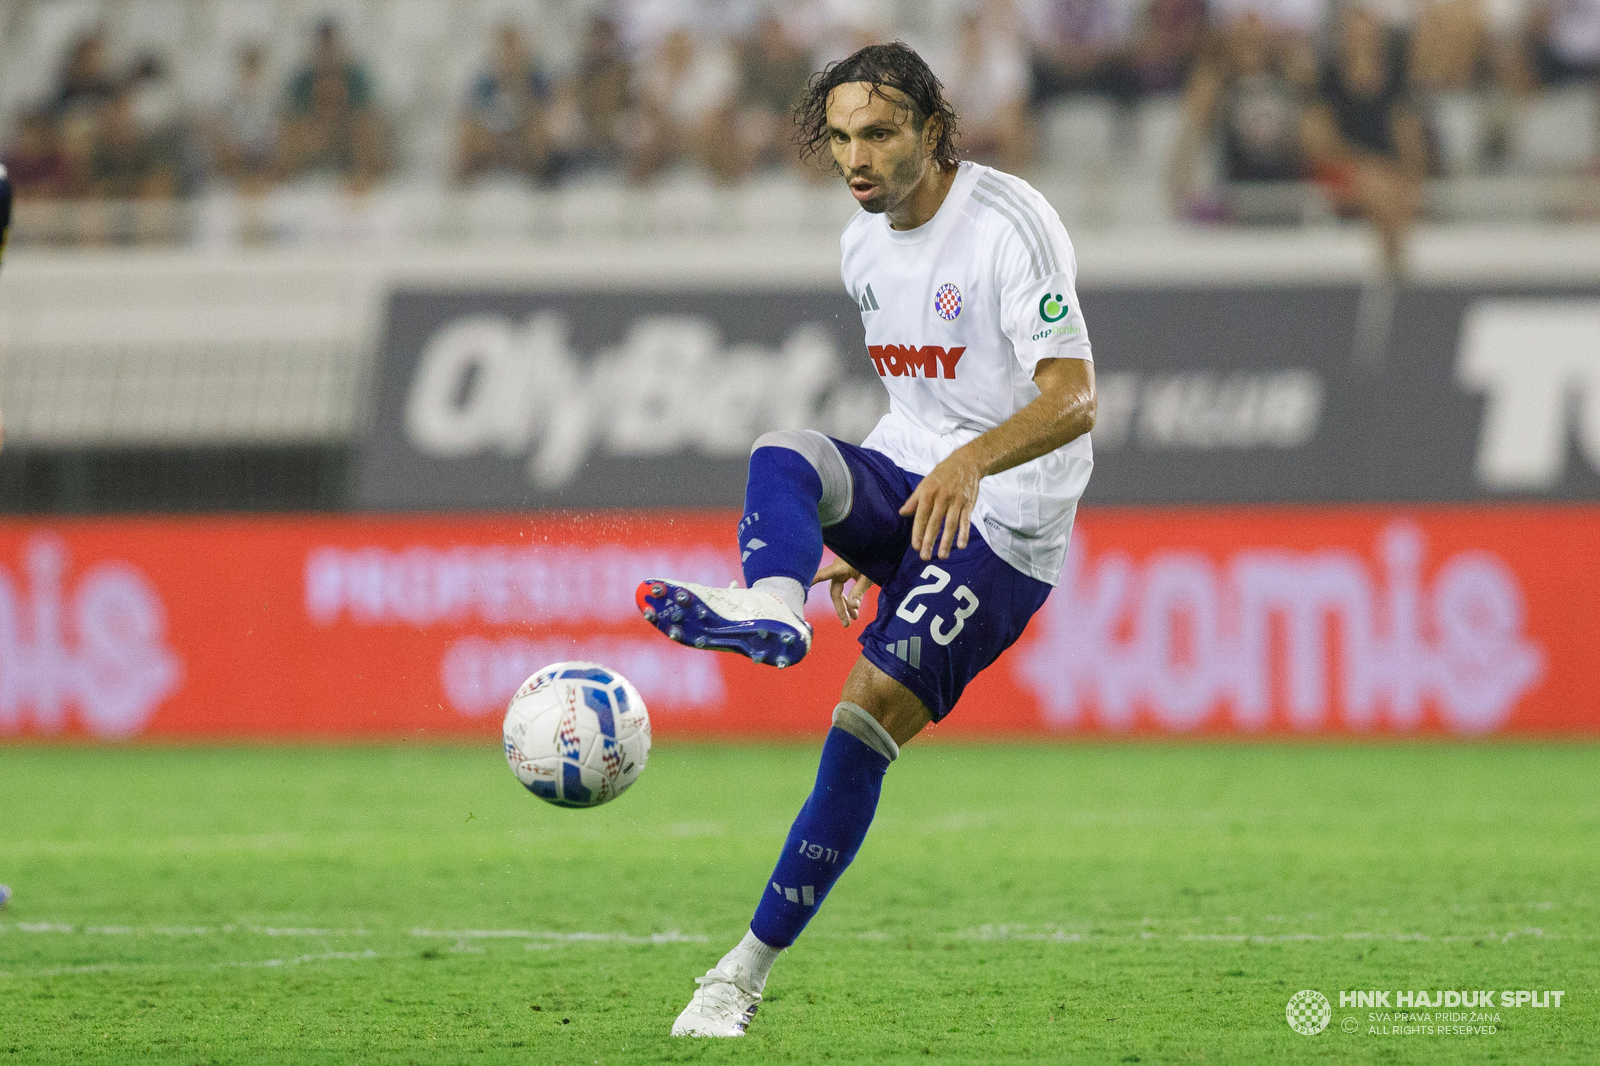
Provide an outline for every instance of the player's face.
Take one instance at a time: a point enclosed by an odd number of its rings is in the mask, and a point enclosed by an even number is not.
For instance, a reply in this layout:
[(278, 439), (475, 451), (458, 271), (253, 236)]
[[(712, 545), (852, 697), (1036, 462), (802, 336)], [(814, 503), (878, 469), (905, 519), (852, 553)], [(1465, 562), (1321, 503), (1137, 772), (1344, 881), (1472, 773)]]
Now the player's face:
[(828, 97), (827, 116), (831, 149), (837, 167), (862, 209), (875, 214), (894, 210), (925, 177), (932, 167), (933, 121), (918, 128), (906, 98), (893, 88), (876, 89), (868, 83), (846, 83), (835, 88)]

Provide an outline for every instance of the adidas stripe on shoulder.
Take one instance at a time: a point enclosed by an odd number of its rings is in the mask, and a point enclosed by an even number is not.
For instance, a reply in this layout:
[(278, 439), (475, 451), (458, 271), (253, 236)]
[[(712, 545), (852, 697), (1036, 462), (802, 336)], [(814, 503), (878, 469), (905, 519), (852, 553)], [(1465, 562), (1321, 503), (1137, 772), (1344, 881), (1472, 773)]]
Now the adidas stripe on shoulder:
[(975, 201), (992, 210), (1011, 225), (1028, 254), (1036, 281), (1063, 271), (1063, 256), (1054, 235), (1054, 229), (1059, 223), (1048, 220), (1035, 201), (1035, 196), (1015, 178), (992, 171), (980, 177), (972, 195)]

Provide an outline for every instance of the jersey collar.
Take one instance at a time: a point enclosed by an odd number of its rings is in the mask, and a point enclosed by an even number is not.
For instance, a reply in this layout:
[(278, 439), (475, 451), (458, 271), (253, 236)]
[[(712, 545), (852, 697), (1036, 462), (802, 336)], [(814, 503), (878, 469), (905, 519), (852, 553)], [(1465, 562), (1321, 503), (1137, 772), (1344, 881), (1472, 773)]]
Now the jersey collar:
[(895, 230), (889, 223), (887, 215), (881, 216), (881, 224), (890, 241), (903, 245), (914, 245), (923, 243), (937, 236), (950, 226), (952, 219), (962, 212), (962, 207), (977, 179), (978, 166), (970, 162), (964, 161), (959, 163), (956, 177), (935, 215), (924, 224), (911, 230)]

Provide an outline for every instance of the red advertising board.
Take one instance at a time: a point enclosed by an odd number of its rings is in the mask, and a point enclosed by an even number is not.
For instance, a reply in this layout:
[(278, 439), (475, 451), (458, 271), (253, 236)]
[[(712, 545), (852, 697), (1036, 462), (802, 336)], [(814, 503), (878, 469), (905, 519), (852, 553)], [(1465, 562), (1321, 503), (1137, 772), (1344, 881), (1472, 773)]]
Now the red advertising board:
[[(632, 592), (639, 579), (656, 575), (724, 584), (738, 577), (733, 514), (718, 511), (516, 516), (88, 520), (0, 523), (0, 738), (493, 737), (507, 698), (536, 668), (559, 659), (594, 658), (624, 672), (645, 695), (658, 736), (810, 734), (824, 730), (858, 645), (837, 624), (820, 589), (809, 606), (818, 639), (805, 662), (784, 672), (670, 644), (637, 618)], [(1436, 734), (1600, 735), (1600, 507), (1376, 507), (1092, 510), (1081, 514), (1063, 581), (1019, 642), (971, 686), (939, 734), (1303, 736)]]

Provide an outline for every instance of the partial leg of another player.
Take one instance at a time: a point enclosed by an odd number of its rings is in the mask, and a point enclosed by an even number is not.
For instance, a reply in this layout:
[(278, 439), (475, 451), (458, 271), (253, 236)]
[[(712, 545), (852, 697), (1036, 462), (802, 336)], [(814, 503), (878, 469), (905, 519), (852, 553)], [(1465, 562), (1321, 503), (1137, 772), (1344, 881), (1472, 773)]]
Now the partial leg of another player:
[(673, 1026), (673, 1036), (740, 1037), (759, 1006), (769, 972), (778, 954), (794, 943), (861, 846), (875, 814), (884, 775), (900, 748), (932, 720), (920, 698), (864, 658), (858, 659), (847, 680), (822, 751), (815, 785), (795, 821), (745, 937), (697, 982), (700, 987)]

